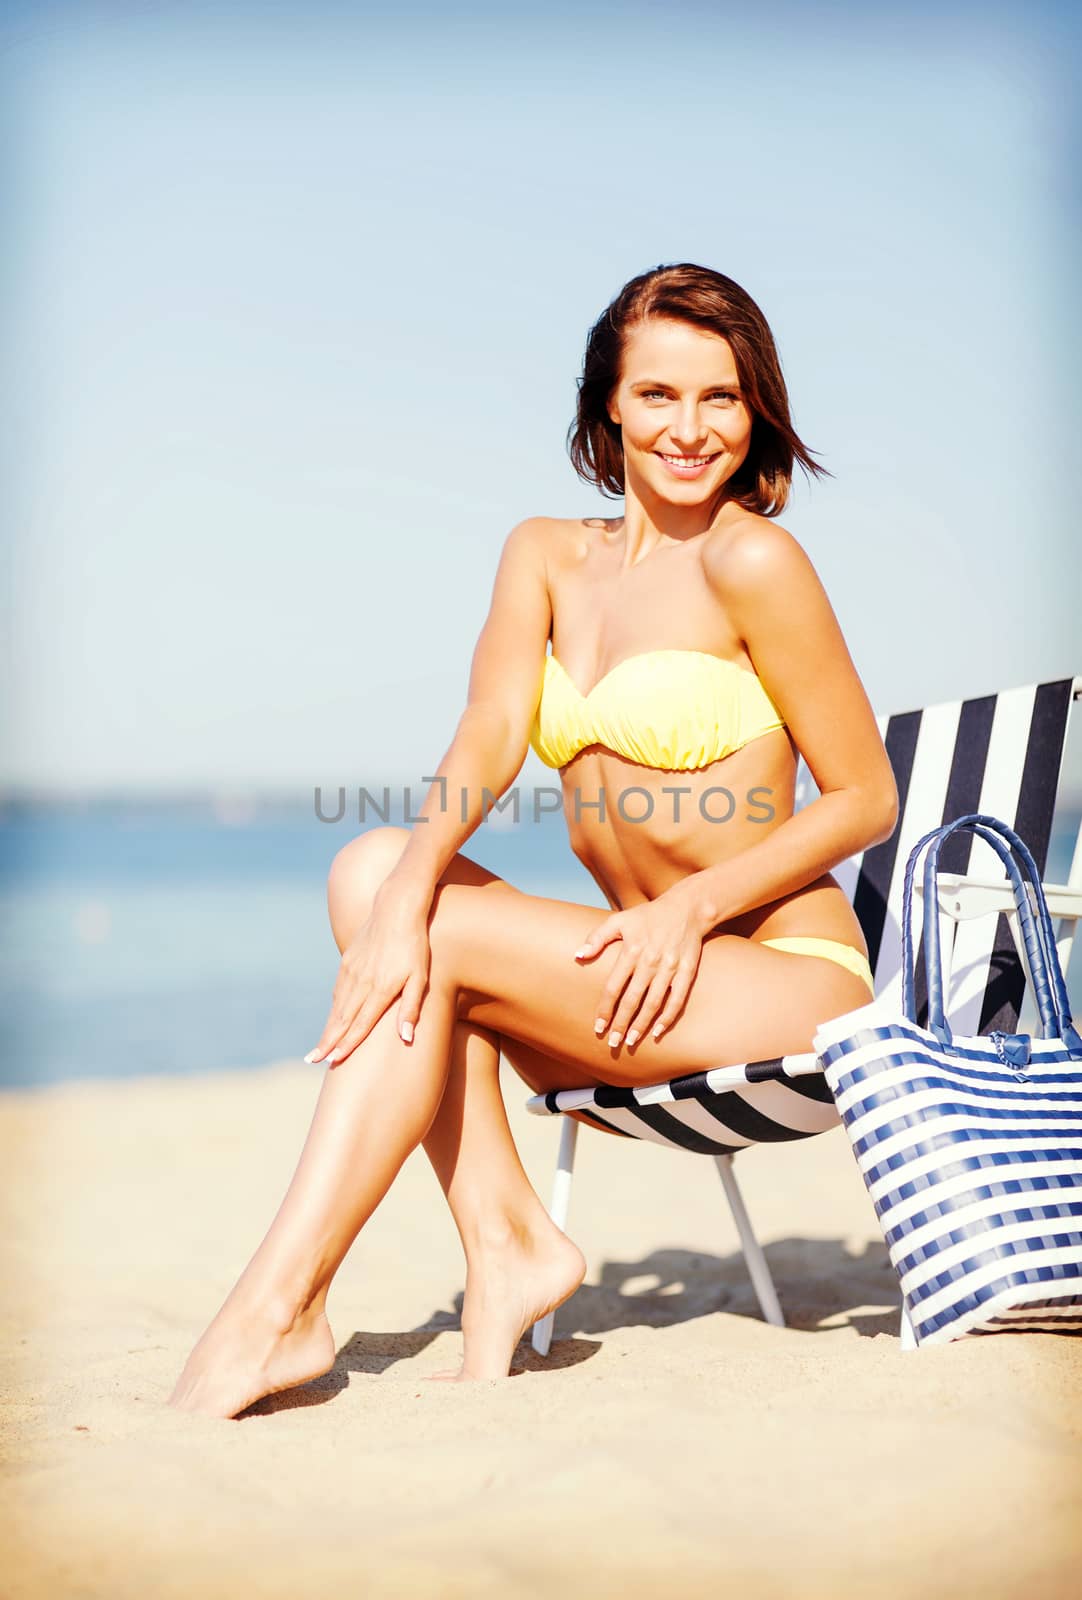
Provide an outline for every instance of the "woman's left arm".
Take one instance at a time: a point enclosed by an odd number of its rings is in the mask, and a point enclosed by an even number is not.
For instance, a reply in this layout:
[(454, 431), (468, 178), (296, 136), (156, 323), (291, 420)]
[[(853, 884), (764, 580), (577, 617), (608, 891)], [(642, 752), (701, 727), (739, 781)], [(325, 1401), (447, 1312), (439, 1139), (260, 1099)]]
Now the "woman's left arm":
[(869, 702), (828, 597), (810, 559), (795, 538), (779, 525), (755, 522), (704, 556), (709, 579), (734, 629), (740, 634), (761, 682), (781, 714), (820, 791), (819, 797), (737, 856), (692, 875), (682, 886), (692, 893), (704, 931), (810, 884), (852, 855), (891, 836), (898, 818), (898, 796), (893, 772)]

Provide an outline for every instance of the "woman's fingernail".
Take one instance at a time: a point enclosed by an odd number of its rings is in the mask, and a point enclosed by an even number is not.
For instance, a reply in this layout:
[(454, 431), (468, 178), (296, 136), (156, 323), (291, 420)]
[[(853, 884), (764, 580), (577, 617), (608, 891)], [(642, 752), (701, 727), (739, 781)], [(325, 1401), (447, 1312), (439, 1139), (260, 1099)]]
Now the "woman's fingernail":
[(336, 1065), (340, 1058), (338, 1055), (332, 1052), (326, 1058), (326, 1065), (331, 1066)]
[(637, 1041), (640, 1036), (638, 1032), (634, 1030), (630, 1030), (627, 1035), (626, 1042), (629, 1047), (633, 1046)]
[(653, 1030), (653, 1037), (655, 1041), (659, 1038), (663, 1030), (663, 1025), (658, 1023)]
[(321, 1059), (316, 1049), (313, 1049), (303, 1058), (306, 1064), (314, 1064)]
[(614, 1030), (609, 1036), (608, 1044), (613, 1048), (618, 1047), (621, 1041), (622, 1035), (619, 1031)]
[(584, 946), (575, 952), (575, 958), (583, 958), (588, 954), (587, 950)]
[(412, 1042), (413, 1036), (413, 1026), (411, 1022), (406, 1021), (401, 1024), (400, 1031), (401, 1038), (407, 1043)]
[(604, 1019), (600, 1018), (595, 1021), (595, 1033), (599, 1036), (604, 1031), (606, 1024)]

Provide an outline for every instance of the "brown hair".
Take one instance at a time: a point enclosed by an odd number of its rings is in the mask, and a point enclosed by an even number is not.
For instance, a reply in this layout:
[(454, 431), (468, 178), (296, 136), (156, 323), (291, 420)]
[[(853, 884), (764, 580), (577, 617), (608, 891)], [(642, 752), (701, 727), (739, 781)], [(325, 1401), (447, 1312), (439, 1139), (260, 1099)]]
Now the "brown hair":
[(685, 321), (727, 339), (731, 347), (744, 398), (753, 414), (752, 436), (747, 458), (726, 485), (730, 498), (750, 510), (766, 516), (778, 515), (788, 501), (795, 460), (808, 475), (831, 476), (798, 437), (790, 420), (788, 396), (773, 335), (760, 307), (736, 282), (719, 272), (690, 263), (659, 266), (629, 281), (594, 324), (588, 336), (578, 391), (576, 419), (568, 430), (568, 450), (577, 475), (611, 497), (624, 494), (624, 465), (620, 431), (608, 415), (607, 406), (620, 379), (627, 335), (632, 327), (653, 316)]

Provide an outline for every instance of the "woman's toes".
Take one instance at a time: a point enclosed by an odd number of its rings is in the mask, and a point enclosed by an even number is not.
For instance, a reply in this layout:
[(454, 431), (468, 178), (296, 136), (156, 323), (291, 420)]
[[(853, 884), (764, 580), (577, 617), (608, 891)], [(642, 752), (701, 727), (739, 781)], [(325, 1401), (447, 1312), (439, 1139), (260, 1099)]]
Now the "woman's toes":
[(285, 1334), (269, 1335), (253, 1327), (241, 1330), (213, 1324), (193, 1351), (167, 1404), (176, 1409), (193, 1411), (221, 1418), (234, 1418), (266, 1396), (307, 1382), (330, 1371), (335, 1361), (335, 1343), (325, 1314), (319, 1312), (300, 1320)]

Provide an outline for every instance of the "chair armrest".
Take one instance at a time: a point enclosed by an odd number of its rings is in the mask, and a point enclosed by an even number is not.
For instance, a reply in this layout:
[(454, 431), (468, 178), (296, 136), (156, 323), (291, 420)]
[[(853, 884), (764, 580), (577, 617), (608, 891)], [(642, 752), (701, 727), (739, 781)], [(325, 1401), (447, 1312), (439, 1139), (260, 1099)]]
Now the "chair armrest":
[[(1006, 879), (995, 882), (940, 872), (937, 876), (939, 914), (958, 931), (961, 921), (996, 912), (1004, 913), (1019, 958), (1027, 974), (1027, 993), (1029, 988), (1028, 960), (1024, 953), (1024, 943), (1012, 890)], [(1082, 916), (1082, 888), (1041, 883), (1050, 914), (1057, 924), (1054, 931), (1060, 967), (1065, 973), (1070, 963), (1077, 924)], [(943, 928), (943, 970), (949, 993), (952, 963), (952, 939)], [(914, 888), (923, 898), (923, 884), (914, 879)]]
[[(1004, 880), (993, 882), (970, 878), (957, 874), (938, 873), (937, 877), (939, 909), (955, 921), (996, 912), (1013, 913), (1016, 909), (1011, 886)], [(1082, 916), (1082, 889), (1059, 885), (1043, 884), (1043, 892), (1052, 917), (1074, 922)], [(923, 896), (923, 883), (915, 879), (913, 887), (916, 893)]]

